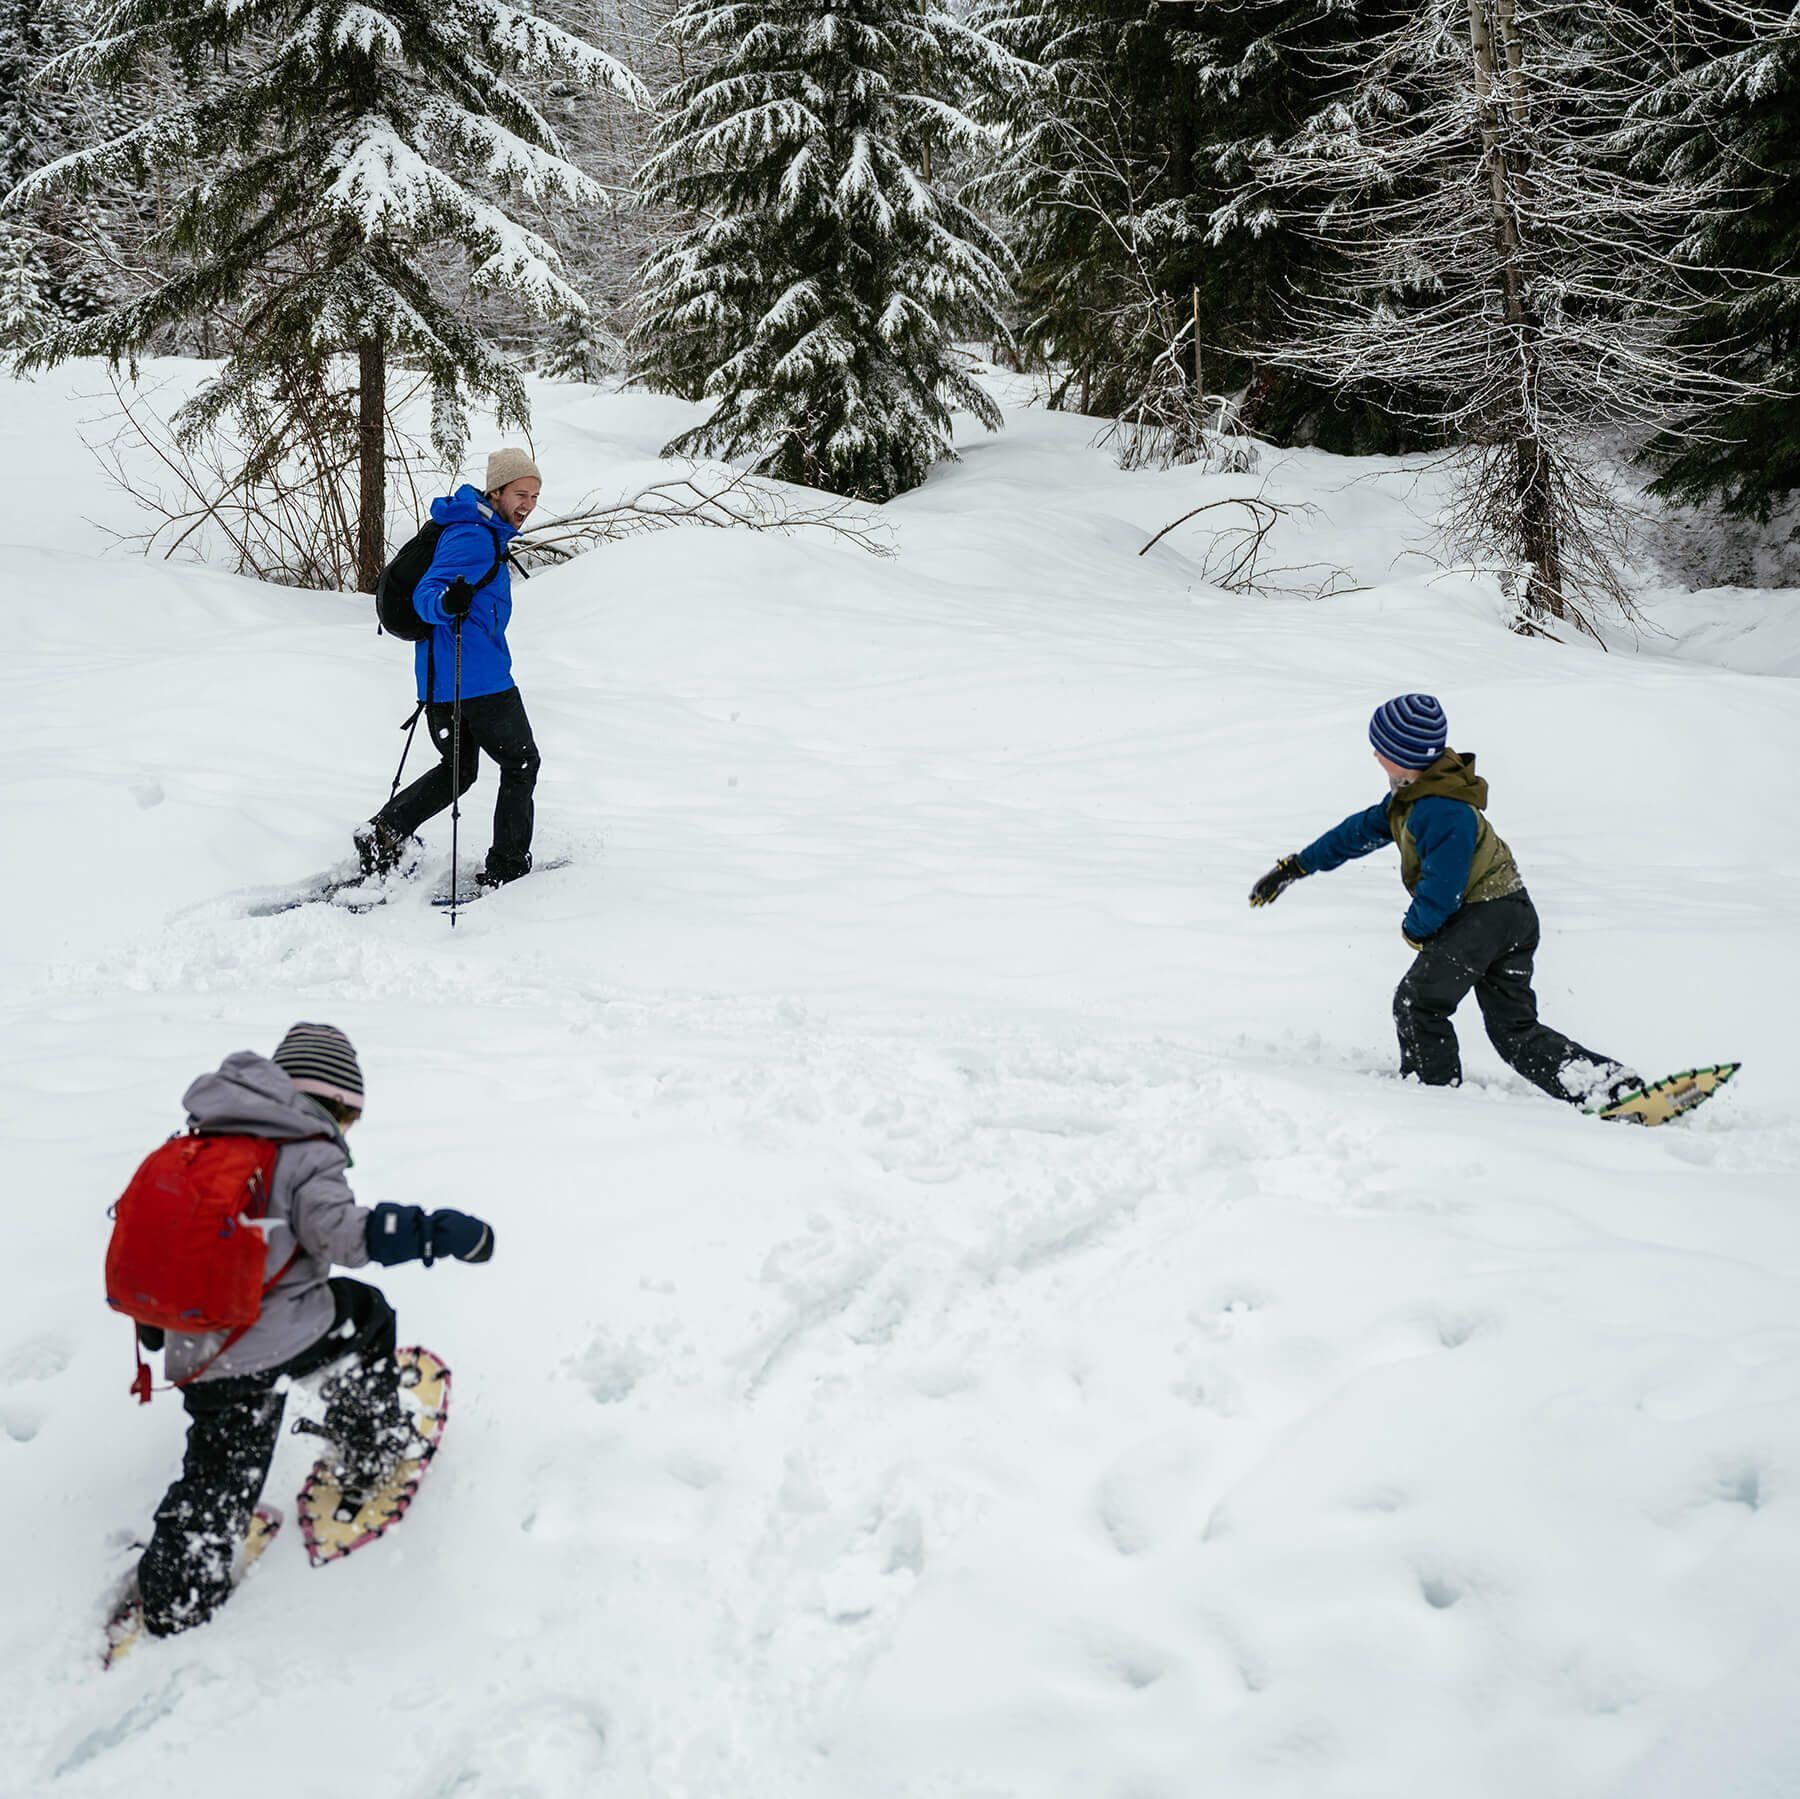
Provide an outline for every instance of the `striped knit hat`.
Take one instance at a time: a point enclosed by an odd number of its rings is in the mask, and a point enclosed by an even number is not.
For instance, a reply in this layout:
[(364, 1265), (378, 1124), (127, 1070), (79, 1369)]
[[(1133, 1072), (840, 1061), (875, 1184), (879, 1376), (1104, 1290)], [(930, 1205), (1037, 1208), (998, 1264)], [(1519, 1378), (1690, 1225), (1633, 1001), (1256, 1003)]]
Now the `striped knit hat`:
[(1414, 693), (1396, 697), (1378, 708), (1371, 718), (1369, 733), (1372, 746), (1388, 760), (1408, 769), (1426, 769), (1444, 754), (1447, 742), (1447, 721), (1438, 699), (1426, 694)]
[(291, 1026), (271, 1058), (300, 1090), (360, 1111), (364, 1104), (363, 1076), (353, 1047), (346, 1035), (331, 1025), (301, 1022)]

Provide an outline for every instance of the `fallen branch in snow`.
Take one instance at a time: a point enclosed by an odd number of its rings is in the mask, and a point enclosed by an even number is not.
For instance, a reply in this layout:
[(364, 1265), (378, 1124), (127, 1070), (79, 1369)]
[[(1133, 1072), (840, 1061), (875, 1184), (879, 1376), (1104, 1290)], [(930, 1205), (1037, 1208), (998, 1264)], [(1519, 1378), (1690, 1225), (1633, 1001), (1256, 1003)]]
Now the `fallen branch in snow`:
[[(1209, 584), (1235, 593), (1280, 594), (1316, 599), (1359, 589), (1349, 585), (1349, 571), (1317, 563), (1263, 568), (1261, 561), (1277, 522), (1298, 515), (1311, 519), (1320, 516), (1318, 507), (1309, 502), (1278, 503), (1260, 493), (1253, 496), (1232, 496), (1204, 503), (1163, 526), (1138, 552), (1140, 558), (1179, 526), (1218, 508), (1241, 507), (1250, 514), (1249, 522), (1227, 527), (1216, 534), (1202, 564), (1202, 576)], [(1299, 574), (1310, 569), (1323, 569), (1323, 578), (1300, 586), (1278, 584), (1274, 577)]]
[(674, 527), (687, 526), (792, 534), (801, 531), (820, 531), (879, 557), (896, 553), (882, 527), (858, 503), (724, 468), (705, 473), (697, 466), (611, 504), (591, 507), (525, 530), (515, 544), (515, 554), (560, 563), (602, 544)]

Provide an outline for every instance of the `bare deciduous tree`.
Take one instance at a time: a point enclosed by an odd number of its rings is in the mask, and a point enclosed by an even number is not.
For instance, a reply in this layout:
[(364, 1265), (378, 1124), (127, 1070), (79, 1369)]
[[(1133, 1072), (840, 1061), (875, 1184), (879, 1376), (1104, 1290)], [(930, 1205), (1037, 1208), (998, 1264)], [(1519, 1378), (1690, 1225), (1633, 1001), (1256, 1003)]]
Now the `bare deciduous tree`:
[(1627, 0), (1425, 0), (1341, 71), (1345, 93), (1268, 161), (1271, 187), (1325, 195), (1311, 217), (1345, 272), (1330, 294), (1293, 303), (1297, 332), (1274, 356), (1347, 389), (1370, 384), (1420, 396), (1416, 409), (1454, 449), (1460, 479), (1445, 523), (1464, 549), (1497, 556), (1516, 587), (1516, 628), (1532, 633), (1564, 621), (1592, 630), (1582, 607), (1601, 601), (1631, 611), (1620, 558), (1625, 522), (1595, 459), (1596, 436), (1645, 433), (1682, 408), (1698, 419), (1729, 385), (1704, 352), (1681, 343), (1680, 328), (1700, 304), (1686, 250), (1694, 222), (1726, 202), (1709, 182), (1645, 164), (1638, 152), (1640, 110), (1674, 71), (1666, 19)]
[[(89, 448), (106, 472), (150, 520), (146, 528), (125, 538), (148, 556), (229, 566), (237, 573), (296, 587), (338, 590), (356, 587), (361, 541), (359, 506), (367, 504), (357, 365), (346, 360), (291, 358), (276, 366), (229, 415), (198, 431), (164, 415), (155, 395), (112, 372), (108, 436), (89, 440)], [(388, 390), (383, 456), (388, 497), (404, 517), (422, 517), (436, 460), (423, 440), (401, 428), (401, 417), (417, 414), (425, 397), (425, 378), (414, 374), (403, 391)]]

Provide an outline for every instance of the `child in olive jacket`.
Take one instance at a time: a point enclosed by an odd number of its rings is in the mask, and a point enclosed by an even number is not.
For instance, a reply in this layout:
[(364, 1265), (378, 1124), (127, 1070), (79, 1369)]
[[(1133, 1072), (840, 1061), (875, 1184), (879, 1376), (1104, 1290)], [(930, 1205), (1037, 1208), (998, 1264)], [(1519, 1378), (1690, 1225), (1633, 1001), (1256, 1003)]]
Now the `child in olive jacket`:
[(1540, 923), (1511, 851), (1485, 818), (1488, 783), (1475, 773), (1475, 756), (1448, 750), (1445, 714), (1435, 697), (1413, 693), (1390, 700), (1373, 714), (1369, 737), (1391, 788), (1386, 799), (1348, 818), (1258, 879), (1249, 896), (1253, 908), (1270, 904), (1293, 882), (1393, 844), (1400, 850), (1402, 877), (1412, 898), (1400, 928), (1417, 957), (1396, 990), (1393, 1007), (1403, 1072), (1431, 1085), (1455, 1085), (1462, 1079), (1458, 1046), (1451, 1020), (1457, 1005), (1473, 988), (1493, 1047), (1516, 1072), (1553, 1097), (1597, 1110), (1643, 1084), (1640, 1077), (1612, 1058), (1588, 1050), (1539, 1022), (1531, 980)]

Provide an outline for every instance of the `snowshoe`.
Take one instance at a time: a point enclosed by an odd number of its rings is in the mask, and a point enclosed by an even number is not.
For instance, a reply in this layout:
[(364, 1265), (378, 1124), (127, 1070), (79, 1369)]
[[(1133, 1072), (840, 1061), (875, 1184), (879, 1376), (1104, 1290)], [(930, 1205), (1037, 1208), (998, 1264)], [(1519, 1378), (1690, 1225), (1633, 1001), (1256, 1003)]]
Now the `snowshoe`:
[(333, 1448), (320, 1458), (298, 1495), (299, 1522), (310, 1560), (316, 1566), (339, 1559), (377, 1539), (403, 1518), (441, 1441), (446, 1420), (451, 1380), (450, 1372), (434, 1354), (416, 1345), (396, 1351), (402, 1403), (411, 1417), (414, 1443), (386, 1471), (358, 1474), (346, 1467), (340, 1449)]
[(1601, 1107), (1589, 1109), (1589, 1114), (1606, 1120), (1652, 1126), (1663, 1124), (1694, 1109), (1730, 1080), (1742, 1064), (1734, 1062), (1689, 1070), (1646, 1085)]
[(420, 861), (416, 859), (381, 876), (365, 874), (359, 865), (343, 863), (287, 890), (266, 891), (244, 908), (248, 917), (270, 917), (314, 904), (332, 904), (343, 910), (362, 912), (387, 903), (420, 870)]
[[(482, 897), (525, 876), (502, 878), (491, 876), (484, 866), (471, 876), (461, 876), (453, 894), (447, 877), (432, 893), (431, 902), (434, 907), (447, 908), (454, 904), (460, 908), (471, 904)], [(573, 859), (565, 856), (535, 862), (531, 872), (538, 875), (568, 867)]]
[[(129, 1654), (144, 1634), (142, 1606), (135, 1568), (122, 1587), (107, 1622), (103, 1667), (110, 1668)], [(240, 1551), (232, 1584), (235, 1590), (272, 1542), (281, 1528), (284, 1516), (278, 1508), (260, 1504), (254, 1512)]]

